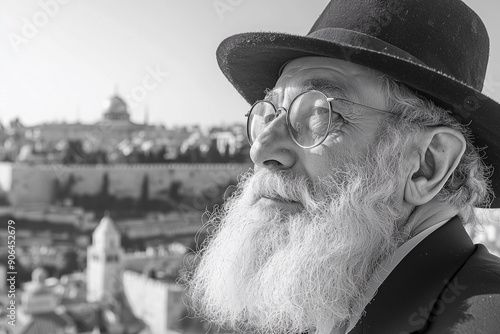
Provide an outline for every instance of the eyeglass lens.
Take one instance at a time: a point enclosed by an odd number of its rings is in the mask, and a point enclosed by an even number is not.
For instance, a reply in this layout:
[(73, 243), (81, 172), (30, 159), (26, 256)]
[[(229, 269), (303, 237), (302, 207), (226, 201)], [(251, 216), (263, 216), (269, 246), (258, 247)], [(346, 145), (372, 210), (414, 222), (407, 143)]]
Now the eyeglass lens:
[(330, 109), (326, 96), (319, 92), (306, 92), (306, 93), (299, 95), (293, 102), (290, 107), (289, 114), (289, 127), (291, 135), (299, 145), (306, 147), (313, 146), (323, 140), (327, 133), (330, 117)]
[[(297, 143), (304, 147), (311, 147), (319, 143), (326, 137), (331, 115), (329, 105), (326, 96), (319, 92), (315, 91), (310, 91), (299, 95), (292, 101), (288, 114), (288, 126), (290, 134)], [(252, 108), (248, 120), (248, 136), (252, 144), (258, 136), (276, 116), (276, 110), (272, 103), (267, 101), (258, 101)]]
[(252, 108), (248, 120), (248, 135), (251, 143), (253, 143), (258, 136), (267, 126), (271, 122), (276, 118), (276, 111), (272, 103), (265, 101), (258, 101)]

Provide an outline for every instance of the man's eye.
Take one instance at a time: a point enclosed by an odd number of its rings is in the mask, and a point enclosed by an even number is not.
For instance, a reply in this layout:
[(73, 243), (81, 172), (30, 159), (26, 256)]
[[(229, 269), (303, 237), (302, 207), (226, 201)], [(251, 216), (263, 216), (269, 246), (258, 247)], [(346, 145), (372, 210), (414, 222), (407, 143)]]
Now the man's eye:
[(330, 111), (328, 108), (320, 107), (316, 107), (312, 109), (312, 115), (315, 116), (321, 116), (328, 115)]

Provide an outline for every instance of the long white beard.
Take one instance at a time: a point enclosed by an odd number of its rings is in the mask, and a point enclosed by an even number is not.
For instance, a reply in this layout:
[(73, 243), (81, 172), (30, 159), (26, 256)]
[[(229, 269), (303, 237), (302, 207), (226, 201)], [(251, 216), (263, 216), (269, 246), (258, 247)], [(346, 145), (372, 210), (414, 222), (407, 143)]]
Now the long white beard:
[[(396, 194), (401, 178), (399, 174), (403, 163), (402, 153), (392, 144), (384, 144), (383, 157), (371, 155), (361, 161), (344, 157), (340, 168), (333, 168), (329, 176), (313, 182), (302, 177), (296, 178), (289, 173), (264, 170), (247, 176), (240, 182), (237, 193), (226, 202), (222, 209), (212, 214), (210, 221), (216, 228), (204, 250), (200, 261), (189, 279), (190, 297), (195, 311), (214, 324), (239, 330), (267, 333), (298, 333), (317, 330), (325, 323), (335, 327), (345, 322), (362, 301), (362, 296), (375, 267), (396, 249), (401, 240), (395, 222), (404, 214)], [(259, 205), (258, 200), (263, 196), (302, 203), (304, 209), (297, 213), (285, 212), (276, 208)]]

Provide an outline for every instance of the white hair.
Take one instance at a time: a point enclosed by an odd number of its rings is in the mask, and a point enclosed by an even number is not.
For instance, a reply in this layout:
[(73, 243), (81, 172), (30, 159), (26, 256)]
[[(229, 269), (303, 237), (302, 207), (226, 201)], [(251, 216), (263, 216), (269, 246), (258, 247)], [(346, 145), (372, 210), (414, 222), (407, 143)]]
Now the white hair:
[(396, 132), (405, 137), (422, 129), (440, 126), (448, 127), (463, 134), (466, 141), (466, 149), (458, 165), (442, 189), (437, 196), (440, 201), (451, 205), (459, 209), (459, 214), (465, 223), (476, 223), (476, 218), (473, 207), (485, 207), (489, 205), (492, 195), (488, 178), (492, 171), (483, 162), (480, 155), (480, 150), (471, 143), (472, 135), (468, 129), (451, 116), (451, 112), (437, 106), (431, 101), (418, 95), (405, 86), (397, 83), (386, 76), (382, 76), (381, 81), (389, 106), (394, 112), (393, 116), (387, 119), (387, 126), (382, 126), (383, 131), (389, 131)]

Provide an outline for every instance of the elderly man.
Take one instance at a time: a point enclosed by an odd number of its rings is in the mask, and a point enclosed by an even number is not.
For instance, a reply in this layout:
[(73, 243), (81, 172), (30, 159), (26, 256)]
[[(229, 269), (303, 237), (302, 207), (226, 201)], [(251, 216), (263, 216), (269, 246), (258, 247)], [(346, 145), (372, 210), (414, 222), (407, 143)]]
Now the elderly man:
[(201, 259), (188, 279), (194, 309), (213, 323), (236, 330), (266, 333), (491, 333), (500, 333), (500, 261), (482, 246), (473, 244), (462, 225), (475, 223), (474, 207), (489, 205), (494, 191), (500, 191), (499, 172), (489, 180), (490, 166), (500, 168), (500, 105), (481, 94), (488, 58), (488, 36), (480, 18), (460, 0), (384, 0), (364, 1), (332, 0), (305, 37), (274, 33), (251, 33), (232, 36), (220, 44), (217, 54), (220, 67), (229, 80), (252, 106), (246, 116), (254, 171), (243, 177), (235, 194), (209, 219), (215, 228), (204, 249)]

